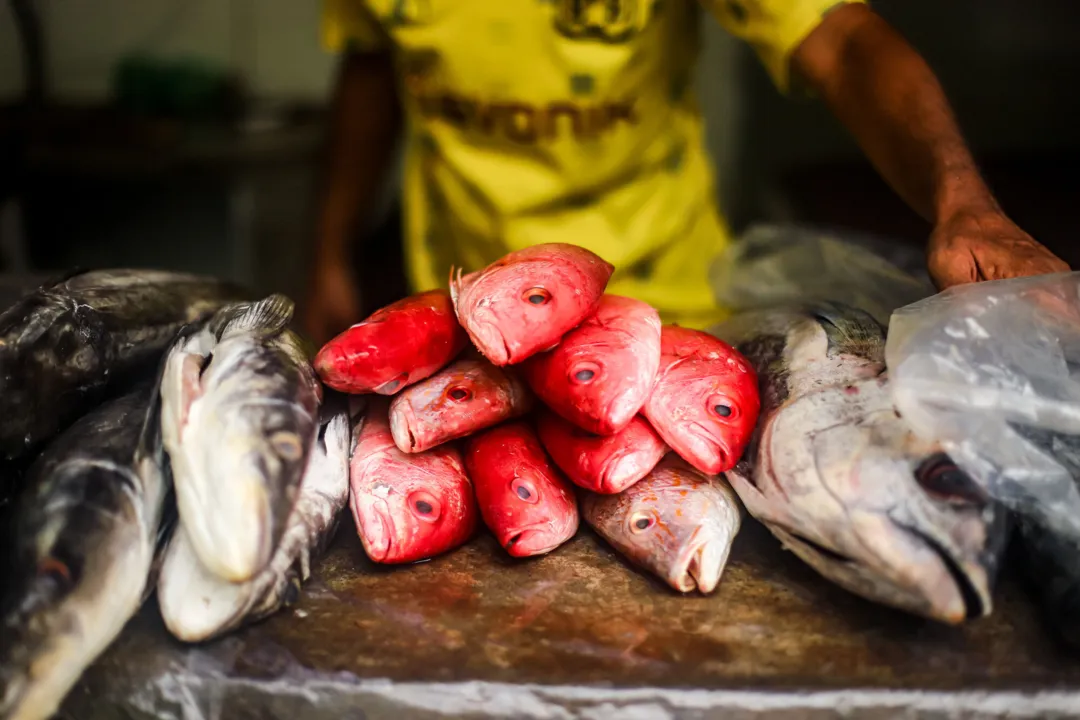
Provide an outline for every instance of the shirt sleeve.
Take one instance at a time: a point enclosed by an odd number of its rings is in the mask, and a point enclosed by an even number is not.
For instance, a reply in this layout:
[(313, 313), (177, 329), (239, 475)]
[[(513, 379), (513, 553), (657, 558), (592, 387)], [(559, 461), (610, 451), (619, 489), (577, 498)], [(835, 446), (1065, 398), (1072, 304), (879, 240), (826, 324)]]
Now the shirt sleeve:
[(748, 43), (756, 52), (778, 89), (785, 94), (790, 90), (790, 56), (806, 37), (817, 27), (828, 12), (844, 4), (853, 3), (865, 4), (868, 0), (700, 0), (725, 30)]
[(322, 44), (330, 52), (340, 52), (347, 49), (363, 51), (376, 51), (388, 49), (389, 45), (386, 35), (378, 20), (362, 0), (322, 0), (321, 31)]

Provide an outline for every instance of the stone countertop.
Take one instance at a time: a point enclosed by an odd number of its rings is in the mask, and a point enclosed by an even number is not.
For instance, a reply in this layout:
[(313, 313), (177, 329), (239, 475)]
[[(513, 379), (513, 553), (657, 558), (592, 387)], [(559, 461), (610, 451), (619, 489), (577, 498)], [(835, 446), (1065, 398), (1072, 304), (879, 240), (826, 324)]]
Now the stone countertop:
[(831, 585), (781, 547), (763, 527), (747, 518), (719, 588), (713, 596), (681, 595), (630, 567), (588, 529), (547, 557), (520, 561), (509, 558), (486, 533), (450, 555), (416, 565), (386, 568), (367, 562), (347, 512), (330, 551), (319, 564), (299, 603), (262, 622), (203, 645), (184, 646), (166, 633), (153, 598), (67, 698), (62, 717), (97, 720), (106, 718), (259, 719), (507, 717), (549, 718), (864, 717), (1080, 717), (1080, 661), (1063, 657), (1049, 639), (1023, 587), (1009, 573), (1000, 581), (992, 616), (954, 629), (870, 604)]

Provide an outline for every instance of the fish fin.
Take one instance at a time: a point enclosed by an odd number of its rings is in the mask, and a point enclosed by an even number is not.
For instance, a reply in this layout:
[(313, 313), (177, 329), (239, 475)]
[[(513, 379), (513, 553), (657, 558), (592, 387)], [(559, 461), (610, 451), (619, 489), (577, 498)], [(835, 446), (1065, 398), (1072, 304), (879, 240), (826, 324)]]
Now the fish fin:
[(218, 338), (222, 340), (228, 337), (244, 334), (254, 334), (262, 336), (271, 336), (276, 335), (286, 328), (292, 320), (295, 308), (294, 302), (283, 294), (275, 293), (263, 299), (252, 303), (239, 303), (224, 309), (221, 322), (217, 329)]
[(810, 305), (808, 309), (814, 318), (823, 328), (828, 338), (830, 353), (836, 352), (874, 358), (882, 355), (884, 351), (885, 332), (881, 324), (870, 314), (862, 310), (836, 302), (822, 302)]

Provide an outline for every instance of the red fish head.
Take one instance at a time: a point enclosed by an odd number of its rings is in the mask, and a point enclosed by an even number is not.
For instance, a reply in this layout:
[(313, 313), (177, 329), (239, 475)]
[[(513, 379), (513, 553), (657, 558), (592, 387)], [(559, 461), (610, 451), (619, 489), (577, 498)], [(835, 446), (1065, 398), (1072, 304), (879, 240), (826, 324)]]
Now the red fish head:
[(513, 373), (496, 367), (484, 359), (467, 357), (457, 361), (435, 375), (409, 388), (396, 397), (391, 404), (389, 419), (395, 444), (404, 452), (420, 452), (451, 439), (459, 438), (507, 419), (528, 413), (533, 403), (533, 396), (522, 380)]
[(730, 470), (740, 459), (755, 427), (761, 409), (756, 374), (746, 359), (731, 346), (704, 332), (672, 326), (664, 326), (661, 367), (651, 396), (644, 409), (644, 414), (661, 437), (676, 453), (700, 471), (712, 475)]
[(392, 471), (385, 471), (382, 478), (376, 478), (360, 492), (354, 491), (352, 501), (359, 532), (365, 551), (374, 562), (390, 564), (413, 562), (435, 556), (461, 545), (476, 529), (478, 518), (473, 488), (466, 475), (457, 449), (440, 448), (430, 452), (444, 455), (435, 462), (436, 467), (412, 463), (403, 458)]
[(576, 496), (571, 485), (551, 463), (531, 428), (523, 422), (510, 422), (469, 438), (465, 451), (466, 466), (474, 481), (482, 516), (500, 544), (513, 557), (525, 557), (550, 552), (575, 534), (579, 521)]
[(660, 362), (661, 321), (656, 310), (642, 301), (605, 293), (593, 315), (565, 336), (555, 349), (532, 356), (521, 366), (531, 387), (544, 402), (562, 417), (583, 429), (598, 435), (612, 435), (624, 429), (638, 413), (650, 394)]
[(579, 324), (594, 311), (614, 269), (612, 265), (586, 249), (571, 244), (549, 243), (534, 246), (510, 253), (482, 270), (462, 276), (459, 268), (456, 279), (451, 275), (450, 291), (458, 318), (476, 347), (497, 367), (518, 363), (536, 353), (553, 347), (563, 335)]

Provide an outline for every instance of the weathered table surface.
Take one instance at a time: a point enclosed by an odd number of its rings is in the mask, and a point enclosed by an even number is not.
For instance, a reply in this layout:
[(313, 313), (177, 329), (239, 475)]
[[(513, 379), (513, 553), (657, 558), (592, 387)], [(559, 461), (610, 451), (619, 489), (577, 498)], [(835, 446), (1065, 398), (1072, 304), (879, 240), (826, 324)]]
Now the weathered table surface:
[(828, 583), (779, 546), (761, 526), (747, 520), (718, 591), (711, 597), (681, 596), (629, 567), (587, 529), (547, 558), (513, 561), (485, 533), (453, 554), (422, 564), (396, 568), (375, 567), (365, 559), (347, 513), (336, 538), (298, 605), (254, 626), (202, 646), (184, 646), (168, 637), (152, 599), (70, 695), (63, 711), (70, 718), (272, 719), (459, 717), (593, 718), (710, 717), (887, 717), (1080, 716), (1080, 661), (1065, 658), (1049, 640), (1022, 587), (1007, 576), (1000, 585), (993, 616), (959, 628), (945, 627), (870, 604)]

